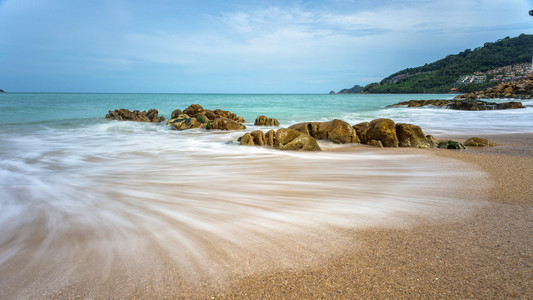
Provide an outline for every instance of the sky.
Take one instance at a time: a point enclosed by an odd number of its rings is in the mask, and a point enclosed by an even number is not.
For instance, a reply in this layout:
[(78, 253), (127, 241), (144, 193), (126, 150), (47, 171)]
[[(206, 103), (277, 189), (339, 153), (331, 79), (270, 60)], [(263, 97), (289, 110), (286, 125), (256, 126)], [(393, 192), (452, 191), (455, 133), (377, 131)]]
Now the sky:
[(404, 68), (415, 67), (503, 38), (533, 33), (533, 18), (527, 14), (533, 7), (533, 0), (420, 0), (392, 1), (386, 0), (274, 1), (228, 0), (224, 1), (120, 0), (0, 0), (0, 88), (10, 92), (135, 92), (158, 93), (326, 93), (378, 81)]

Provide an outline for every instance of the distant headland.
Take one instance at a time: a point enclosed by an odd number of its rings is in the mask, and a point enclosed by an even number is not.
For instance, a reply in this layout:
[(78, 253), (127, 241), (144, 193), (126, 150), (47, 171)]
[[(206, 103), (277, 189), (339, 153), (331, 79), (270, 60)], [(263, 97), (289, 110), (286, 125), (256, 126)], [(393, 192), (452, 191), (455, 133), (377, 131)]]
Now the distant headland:
[[(404, 69), (389, 76), (378, 82), (368, 84), (359, 92), (366, 93), (470, 93), (492, 87), (502, 83), (514, 81), (527, 78), (532, 72), (533, 35), (522, 34), (515, 38), (506, 37), (495, 42), (489, 42), (473, 50), (469, 49), (454, 55), (449, 55), (444, 58), (422, 66)], [(343, 89), (338, 93), (358, 93), (349, 91), (353, 89)]]
[(0, 89), (0, 93), (7, 93), (2, 89)]

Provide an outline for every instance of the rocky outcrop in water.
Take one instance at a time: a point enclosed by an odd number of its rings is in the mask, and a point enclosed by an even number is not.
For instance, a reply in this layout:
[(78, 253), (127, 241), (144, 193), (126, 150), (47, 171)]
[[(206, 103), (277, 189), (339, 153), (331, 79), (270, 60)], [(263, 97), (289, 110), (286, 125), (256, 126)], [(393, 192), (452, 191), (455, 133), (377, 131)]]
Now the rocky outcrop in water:
[(279, 122), (278, 120), (273, 118), (269, 118), (265, 116), (258, 116), (255, 121), (254, 124), (254, 125), (259, 126), (279, 126)]
[(110, 110), (108, 114), (107, 114), (105, 118), (115, 120), (137, 121), (138, 122), (161, 122), (165, 120), (164, 116), (158, 116), (158, 109), (151, 109), (147, 111), (142, 111), (137, 110), (131, 111), (129, 109), (125, 109), (121, 108), (123, 109)]
[(387, 106), (390, 107), (402, 106), (413, 107), (424, 107), (429, 106), (446, 108), (458, 110), (488, 110), (515, 109), (524, 107), (521, 102), (513, 102), (515, 101), (501, 103), (491, 102), (480, 100), (445, 100), (433, 99), (431, 100), (412, 100), (400, 102)]
[(245, 125), (232, 120), (227, 118), (217, 118), (213, 121), (209, 121), (206, 126), (206, 129), (209, 130), (215, 129), (220, 130), (242, 130), (247, 129)]
[(226, 118), (239, 123), (244, 123), (245, 121), (243, 117), (239, 116), (232, 112), (219, 109), (212, 110), (208, 110), (204, 109), (201, 105), (197, 104), (192, 104), (182, 112), (189, 116), (195, 118), (201, 115), (205, 122), (212, 121), (218, 118)]
[(274, 148), (280, 150), (309, 151), (321, 151), (321, 149), (317, 142), (313, 137), (293, 129), (281, 128), (276, 131), (272, 130), (268, 131), (266, 134), (259, 130), (246, 133), (239, 139), (241, 145), (256, 146), (264, 146)]
[(496, 86), (487, 88), (481, 91), (479, 91), (462, 95), (456, 96), (455, 99), (468, 99), (466, 100), (476, 99), (506, 98), (523, 99), (529, 99), (533, 98), (533, 76), (528, 78), (511, 82), (502, 83)]
[(306, 134), (316, 139), (323, 140), (329, 140), (333, 142), (338, 144), (353, 143), (359, 143), (359, 139), (354, 128), (349, 124), (343, 121), (335, 119), (329, 122), (310, 122), (298, 123), (290, 126), (289, 128), (293, 129)]

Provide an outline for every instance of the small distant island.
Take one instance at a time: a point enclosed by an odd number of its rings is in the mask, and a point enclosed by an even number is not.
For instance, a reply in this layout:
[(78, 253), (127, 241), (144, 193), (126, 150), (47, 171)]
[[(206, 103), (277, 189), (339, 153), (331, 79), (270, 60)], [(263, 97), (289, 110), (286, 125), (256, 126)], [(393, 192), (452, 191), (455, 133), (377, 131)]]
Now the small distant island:
[[(527, 78), (532, 72), (533, 35), (522, 34), (515, 38), (506, 37), (495, 42), (488, 42), (474, 50), (468, 49), (454, 55), (449, 55), (444, 58), (422, 66), (404, 69), (385, 78), (381, 81), (366, 85), (361, 92), (370, 94), (379, 93), (470, 93), (492, 87), (499, 84)], [(351, 89), (344, 89), (339, 92), (345, 91), (349, 94)]]
[(359, 85), (354, 85), (352, 88), (348, 89), (343, 89), (336, 93), (333, 91), (332, 91), (328, 94), (358, 94), (363, 92), (364, 87)]

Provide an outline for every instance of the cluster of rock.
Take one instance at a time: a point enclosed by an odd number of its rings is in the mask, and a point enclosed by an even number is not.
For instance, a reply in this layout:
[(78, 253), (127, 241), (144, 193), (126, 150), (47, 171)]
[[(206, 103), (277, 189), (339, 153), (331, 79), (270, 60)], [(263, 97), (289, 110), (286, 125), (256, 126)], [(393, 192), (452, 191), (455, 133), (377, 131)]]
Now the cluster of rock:
[(411, 124), (400, 123), (396, 124), (393, 120), (383, 118), (367, 122), (359, 123), (353, 126), (362, 144), (367, 144), (382, 147), (405, 147), (428, 148), (436, 147), (437, 145), (436, 140), (430, 135), (425, 135), (419, 126)]
[(259, 130), (253, 131), (245, 134), (239, 139), (240, 145), (257, 146), (263, 146), (283, 150), (297, 150), (320, 151), (321, 149), (316, 140), (328, 140), (338, 144), (358, 143), (381, 147), (404, 147), (427, 148), (465, 149), (465, 145), (478, 147), (493, 146), (493, 142), (480, 138), (474, 137), (467, 140), (464, 145), (458, 142), (450, 140), (438, 142), (433, 136), (424, 134), (421, 128), (417, 125), (402, 123), (396, 124), (393, 120), (381, 118), (368, 122), (359, 123), (353, 126), (341, 120), (333, 120), (329, 122), (307, 122), (295, 124), (286, 129), (272, 130), (265, 133)]
[(521, 102), (513, 102), (515, 101), (501, 103), (491, 102), (480, 100), (448, 100), (432, 99), (430, 100), (412, 100), (400, 102), (387, 106), (390, 107), (402, 106), (413, 107), (423, 107), (428, 106), (446, 108), (458, 110), (493, 110), (510, 109), (525, 108)]
[(208, 130), (212, 129), (227, 130), (242, 130), (247, 128), (243, 123), (245, 122), (244, 118), (228, 111), (218, 109), (212, 110), (207, 110), (198, 104), (192, 104), (184, 110), (177, 109), (172, 112), (171, 118), (166, 124), (174, 130), (182, 130), (196, 128), (205, 128)]
[(351, 125), (346, 122), (339, 120), (335, 119), (328, 122), (310, 122), (298, 123), (291, 126), (288, 128), (293, 129), (319, 140), (329, 140), (333, 142), (338, 144), (353, 143), (359, 143), (359, 139), (355, 130)]
[[(281, 150), (316, 151), (322, 151), (317, 140), (328, 140), (337, 144), (359, 143), (381, 147), (404, 147), (431, 148), (435, 147), (451, 149), (465, 149), (465, 146), (494, 146), (492, 142), (479, 138), (470, 138), (463, 144), (453, 141), (443, 141), (439, 143), (430, 135), (425, 135), (420, 127), (412, 124), (396, 123), (392, 120), (383, 118), (353, 125), (341, 120), (335, 119), (328, 122), (308, 122), (298, 123), (286, 128), (264, 132), (260, 130), (245, 133), (238, 141), (243, 145), (268, 147)], [(233, 113), (219, 109), (213, 110), (206, 110), (197, 104), (192, 104), (184, 110), (177, 109), (172, 112), (172, 117), (166, 124), (175, 130), (182, 130), (194, 128), (199, 128), (225, 130), (242, 130), (246, 129), (243, 118), (237, 116)], [(162, 116), (158, 116), (158, 112), (155, 108), (148, 111), (130, 111), (126, 109), (111, 110), (105, 118), (117, 120), (126, 120), (144, 122), (161, 122), (166, 119)], [(279, 126), (279, 121), (265, 116), (258, 116), (254, 125), (267, 126)]]
[(484, 90), (457, 96), (456, 99), (477, 99), (504, 98), (529, 99), (533, 98), (533, 77), (529, 77), (529, 78), (521, 80), (510, 82), (502, 83), (496, 86), (484, 89)]
[(265, 133), (261, 130), (257, 130), (246, 133), (238, 140), (241, 145), (256, 146), (263, 146), (281, 150), (313, 151), (322, 151), (316, 140), (312, 137), (296, 130), (288, 128), (281, 128), (276, 131), (270, 130)]
[(165, 116), (158, 116), (158, 109), (151, 109), (147, 111), (142, 111), (137, 110), (131, 111), (127, 109), (123, 109), (110, 110), (108, 114), (107, 114), (105, 118), (115, 120), (122, 120), (142, 122), (161, 122), (165, 120)]
[(265, 116), (258, 116), (255, 121), (254, 124), (254, 125), (259, 126), (279, 126), (279, 122), (278, 120), (273, 118), (269, 118)]

